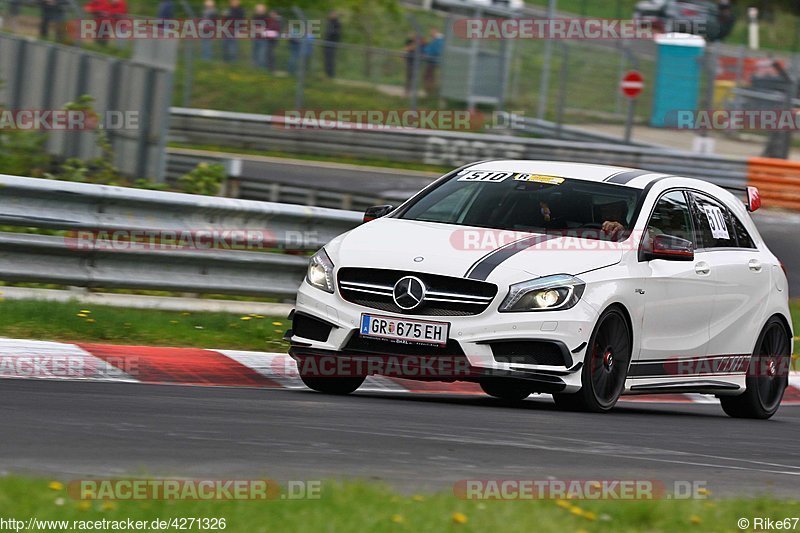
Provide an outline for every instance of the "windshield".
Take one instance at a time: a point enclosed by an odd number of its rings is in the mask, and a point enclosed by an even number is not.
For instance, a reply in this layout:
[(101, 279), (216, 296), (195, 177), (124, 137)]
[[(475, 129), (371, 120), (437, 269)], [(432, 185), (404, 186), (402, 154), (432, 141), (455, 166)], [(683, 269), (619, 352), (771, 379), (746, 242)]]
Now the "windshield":
[(464, 171), (429, 192), (399, 214), (398, 218), (504, 230), (544, 233), (562, 233), (586, 238), (617, 240), (627, 236), (641, 191), (623, 186), (535, 174), (497, 171)]

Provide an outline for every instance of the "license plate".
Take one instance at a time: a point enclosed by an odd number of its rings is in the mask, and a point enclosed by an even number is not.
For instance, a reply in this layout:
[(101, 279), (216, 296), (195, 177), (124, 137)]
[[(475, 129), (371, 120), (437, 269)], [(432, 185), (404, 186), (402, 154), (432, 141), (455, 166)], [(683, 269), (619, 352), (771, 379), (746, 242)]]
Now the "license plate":
[(361, 336), (386, 339), (398, 342), (407, 342), (429, 344), (446, 345), (449, 331), (449, 323), (402, 319), (390, 317), (362, 314), (360, 332)]

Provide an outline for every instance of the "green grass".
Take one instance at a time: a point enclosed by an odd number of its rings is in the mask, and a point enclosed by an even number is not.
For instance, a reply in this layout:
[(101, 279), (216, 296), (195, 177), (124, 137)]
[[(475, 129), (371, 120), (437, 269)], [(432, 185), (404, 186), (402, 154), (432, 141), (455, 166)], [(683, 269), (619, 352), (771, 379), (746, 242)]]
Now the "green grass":
[[(47, 302), (30, 300), (2, 300), (0, 304), (0, 337), (75, 342), (99, 342), (103, 343), (238, 349), (264, 351), (285, 351), (287, 346), (281, 339), (289, 324), (285, 317), (269, 317), (220, 313), (196, 313), (133, 309), (72, 303)], [(91, 313), (80, 313), (84, 309)]]
[(61, 482), (17, 477), (0, 478), (0, 506), (4, 511), (4, 517), (25, 520), (34, 516), (40, 520), (68, 520), (72, 529), (72, 520), (147, 520), (189, 517), (225, 518), (227, 531), (259, 532), (276, 531), (465, 531), (538, 531), (542, 532), (589, 531), (606, 532), (629, 531), (737, 531), (738, 518), (768, 517), (775, 520), (800, 515), (800, 502), (762, 497), (751, 499), (709, 499), (630, 501), (471, 501), (459, 499), (450, 490), (432, 494), (401, 494), (381, 485), (363, 482), (322, 483), (319, 499), (254, 501), (116, 501), (106, 502), (72, 499)]
[[(48, 302), (29, 300), (0, 300), (0, 336), (41, 340), (177, 346), (253, 350), (285, 351), (288, 346), (282, 339), (283, 334), (290, 322), (283, 317), (263, 317), (259, 315), (241, 315), (226, 313), (195, 313), (121, 308), (73, 303)], [(791, 307), (795, 333), (800, 332), (800, 300), (792, 300)], [(800, 342), (796, 342), (795, 353), (800, 353)], [(80, 313), (88, 309), (91, 313)]]

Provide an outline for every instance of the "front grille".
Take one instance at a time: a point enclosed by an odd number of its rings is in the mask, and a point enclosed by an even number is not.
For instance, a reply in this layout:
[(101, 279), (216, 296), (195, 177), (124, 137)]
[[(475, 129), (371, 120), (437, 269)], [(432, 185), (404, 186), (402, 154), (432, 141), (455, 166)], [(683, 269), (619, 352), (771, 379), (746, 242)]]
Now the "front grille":
[(553, 341), (535, 340), (520, 340), (516, 341), (489, 342), (495, 361), (506, 363), (565, 366), (572, 366), (572, 359), (565, 345)]
[[(486, 310), (497, 293), (497, 286), (490, 283), (462, 278), (423, 273), (393, 270), (344, 267), (338, 271), (338, 285), (341, 296), (347, 301), (367, 307), (393, 313), (432, 316), (465, 316), (476, 315)], [(411, 310), (404, 310), (395, 303), (393, 297), (394, 286), (402, 277), (414, 276), (420, 279), (426, 287), (426, 294), (422, 304), (418, 308)]]

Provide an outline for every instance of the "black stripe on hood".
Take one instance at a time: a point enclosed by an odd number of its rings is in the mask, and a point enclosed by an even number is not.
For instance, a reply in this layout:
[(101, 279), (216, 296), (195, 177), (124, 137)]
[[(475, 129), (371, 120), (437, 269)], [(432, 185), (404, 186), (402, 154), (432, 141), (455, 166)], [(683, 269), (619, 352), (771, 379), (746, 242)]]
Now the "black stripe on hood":
[(482, 281), (485, 281), (495, 268), (508, 259), (520, 252), (546, 241), (560, 237), (560, 235), (555, 235), (542, 234), (534, 235), (515, 241), (493, 251), (483, 257), (471, 266), (465, 275), (466, 278)]

